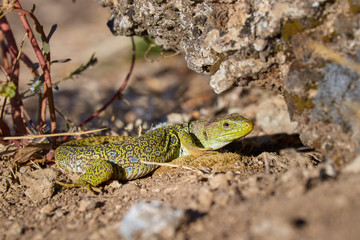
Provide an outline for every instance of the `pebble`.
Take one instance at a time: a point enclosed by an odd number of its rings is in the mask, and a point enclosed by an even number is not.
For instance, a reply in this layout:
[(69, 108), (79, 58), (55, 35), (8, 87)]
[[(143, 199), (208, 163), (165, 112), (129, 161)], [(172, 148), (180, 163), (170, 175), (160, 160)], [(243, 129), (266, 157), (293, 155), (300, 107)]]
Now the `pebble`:
[(217, 195), (214, 202), (215, 202), (215, 204), (222, 206), (226, 206), (229, 202), (230, 201), (230, 197), (229, 194), (225, 193), (226, 192), (222, 192), (218, 194)]
[(263, 50), (264, 50), (265, 46), (266, 48), (267, 42), (263, 39), (256, 39), (254, 42), (253, 46), (255, 50), (259, 52)]
[(360, 153), (355, 159), (346, 166), (345, 166), (343, 170), (344, 172), (353, 173), (360, 173)]
[(1, 193), (5, 193), (8, 189), (10, 185), (8, 180), (6, 178), (2, 178), (0, 184), (0, 191)]
[(25, 191), (25, 195), (35, 202), (39, 202), (44, 199), (49, 199), (54, 193), (54, 183), (46, 178), (41, 178), (43, 179), (33, 180), (33, 185), (29, 186)]
[(190, 121), (191, 117), (191, 115), (189, 114), (172, 113), (167, 116), (167, 123), (172, 124), (178, 124)]
[(41, 208), (40, 213), (45, 215), (49, 216), (53, 215), (56, 208), (57, 207), (52, 206), (54, 205), (48, 204), (46, 205), (45, 206)]
[(60, 218), (64, 216), (66, 212), (63, 208), (59, 208), (54, 211), (56, 212), (54, 212), (56, 217)]
[(218, 174), (209, 180), (210, 189), (213, 190), (215, 190), (221, 188), (226, 188), (228, 185), (228, 180), (226, 174)]
[(78, 210), (81, 212), (82, 212), (95, 209), (97, 205), (96, 202), (90, 200), (84, 199), (79, 202), (79, 206)]
[(298, 124), (296, 122), (292, 122), (289, 116), (287, 106), (283, 98), (279, 96), (274, 96), (276, 97), (271, 97), (265, 100), (260, 103), (257, 109), (256, 116), (256, 122), (258, 127), (266, 134), (270, 135), (274, 134), (283, 133), (292, 134), (297, 133), (297, 128)]
[(149, 191), (145, 188), (141, 188), (140, 190), (140, 194), (143, 195), (147, 194), (148, 192)]
[(117, 189), (121, 188), (123, 184), (116, 180), (113, 181), (107, 185), (108, 187)]
[(226, 179), (229, 181), (233, 181), (236, 175), (234, 172), (229, 171), (225, 173)]
[(119, 232), (124, 238), (129, 239), (140, 239), (163, 239), (171, 239), (174, 237), (176, 230), (185, 220), (185, 211), (182, 209), (172, 207), (163, 203), (159, 201), (152, 201), (148, 202), (140, 200), (136, 204), (132, 205), (120, 223)]
[(56, 169), (50, 168), (46, 168), (44, 169), (38, 169), (30, 172), (29, 175), (34, 178), (38, 179), (43, 178), (48, 178), (49, 180), (53, 180), (57, 178), (58, 177), (60, 173)]
[(14, 238), (14, 236), (18, 236), (23, 234), (25, 230), (25, 227), (22, 225), (16, 222), (15, 223), (11, 225), (11, 226), (8, 230), (7, 234), (11, 236), (11, 234)]
[(213, 203), (214, 193), (207, 188), (201, 188), (199, 192), (198, 197), (199, 205), (207, 209), (211, 207), (212, 203)]

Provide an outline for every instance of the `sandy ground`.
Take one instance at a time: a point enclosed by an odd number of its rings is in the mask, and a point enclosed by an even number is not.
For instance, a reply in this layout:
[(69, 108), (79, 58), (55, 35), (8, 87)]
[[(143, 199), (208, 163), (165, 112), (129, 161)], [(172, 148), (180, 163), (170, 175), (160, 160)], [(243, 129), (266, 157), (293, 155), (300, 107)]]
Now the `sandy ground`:
[[(88, 125), (88, 129), (110, 127), (104, 134), (135, 134), (138, 125), (148, 128), (153, 124), (166, 120), (166, 116), (174, 122), (215, 114), (237, 112), (254, 121), (255, 129), (249, 136), (228, 146), (218, 154), (196, 159), (188, 157), (176, 160), (174, 164), (189, 166), (193, 169), (161, 167), (150, 176), (129, 182), (113, 181), (102, 185), (101, 194), (93, 195), (82, 189), (64, 189), (54, 183), (55, 179), (70, 182), (78, 177), (61, 170), (52, 162), (45, 162), (43, 151), (16, 163), (18, 146), (1, 146), (2, 156), (0, 163), (0, 239), (122, 239), (119, 229), (119, 225), (130, 208), (140, 200), (149, 201), (155, 200), (182, 211), (186, 217), (176, 226), (169, 226), (168, 230), (150, 236), (143, 232), (143, 238), (164, 239), (359, 239), (360, 231), (357, 227), (360, 217), (360, 204), (358, 199), (360, 195), (359, 174), (350, 171), (336, 172), (323, 158), (320, 154), (302, 145), (296, 134), (296, 124), (289, 122), (284, 103), (280, 97), (260, 89), (234, 89), (220, 96), (215, 95), (208, 85), (209, 77), (198, 75), (188, 70), (181, 56), (175, 56), (152, 62), (138, 59), (132, 79), (126, 91), (125, 101), (117, 101), (104, 113)], [(98, 6), (97, 1), (52, 1), (35, 1), (39, 18), (48, 30), (53, 23), (59, 24), (51, 42), (53, 59), (73, 58), (70, 63), (53, 65), (53, 81), (58, 81), (81, 64), (85, 63), (95, 51), (99, 63), (74, 79), (63, 82), (54, 96), (59, 111), (78, 124), (110, 97), (121, 84), (128, 71), (131, 48), (129, 39), (113, 37), (106, 27), (107, 11)], [(28, 111), (36, 115), (35, 103), (30, 100), (26, 102)], [(66, 130), (64, 118), (58, 116), (61, 130)], [(22, 88), (26, 87), (25, 77)]]

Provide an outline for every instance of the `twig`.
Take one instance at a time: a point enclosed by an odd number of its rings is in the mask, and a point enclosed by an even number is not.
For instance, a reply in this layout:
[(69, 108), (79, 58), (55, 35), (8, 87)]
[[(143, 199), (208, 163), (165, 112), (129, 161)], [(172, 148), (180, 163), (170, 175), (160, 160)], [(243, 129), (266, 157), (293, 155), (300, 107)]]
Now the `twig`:
[[(32, 46), (39, 61), (41, 67), (44, 73), (44, 80), (45, 80), (43, 88), (43, 96), (41, 108), (41, 115), (40, 126), (45, 125), (46, 115), (46, 106), (48, 101), (49, 107), (50, 116), (51, 124), (51, 131), (52, 133), (56, 132), (56, 118), (54, 102), (53, 96), (51, 79), (50, 72), (50, 51), (45, 52), (43, 53), (40, 48), (37, 42), (33, 32), (29, 24), (25, 15), (27, 15), (32, 18), (35, 23), (37, 30), (40, 34), (44, 45), (44, 44), (48, 44), (48, 40), (43, 30), (42, 26), (33, 13), (26, 10), (22, 9), (20, 2), (17, 0), (14, 5), (17, 7), (12, 10), (19, 13), (18, 14), (25, 30), (28, 34), (30, 42)], [(55, 141), (55, 139), (52, 140)]]
[(79, 132), (69, 133), (71, 132), (65, 133), (57, 133), (51, 134), (33, 135), (21, 136), (7, 137), (1, 138), (4, 140), (8, 140), (25, 139), (32, 139), (48, 137), (68, 136), (78, 136), (80, 135), (92, 133), (102, 131), (107, 129), (109, 128), (100, 128), (102, 129), (91, 130), (89, 131)]
[(15, 60), (16, 60), (15, 64), (13, 65), (13, 69), (10, 71), (13, 72), (15, 67), (15, 66), (18, 62), (20, 58), (22, 52), (22, 48), (25, 40), (28, 35), (28, 33), (26, 33), (20, 45), (20, 47)]
[(196, 171), (193, 168), (184, 166), (178, 165), (167, 163), (150, 162), (147, 161), (140, 160), (141, 163), (153, 165), (160, 166), (165, 166), (175, 168), (182, 168), (187, 170)]
[[(150, 52), (153, 48), (157, 47), (158, 46), (154, 44), (150, 44), (148, 48), (145, 52), (144, 54), (144, 58), (145, 60), (150, 62), (159, 61), (159, 59), (153, 58), (149, 58), (148, 56)], [(161, 50), (159, 55), (163, 58), (168, 58), (173, 57), (180, 54), (180, 51), (177, 51), (172, 54), (166, 55), (165, 55)]]
[(5, 70), (6, 69), (10, 69), (10, 64), (7, 57), (7, 54), (9, 51), (6, 44), (5, 43), (4, 36), (3, 32), (0, 32), (0, 41), (2, 52), (2, 57)]
[(132, 47), (132, 59), (130, 68), (128, 73), (124, 81), (118, 90), (111, 99), (110, 99), (98, 110), (94, 113), (87, 119), (82, 122), (79, 126), (80, 127), (84, 126), (87, 123), (97, 116), (103, 111), (116, 99), (120, 98), (122, 95), (122, 93), (125, 88), (126, 87), (132, 73), (135, 63), (135, 45), (133, 37), (131, 37)]
[[(4, 116), (5, 106), (6, 108), (7, 97), (4, 97), (4, 98), (1, 110), (0, 116), (0, 120), (3, 120)], [(5, 69), (0, 65), (0, 68), (3, 73), (6, 77), (7, 81), (11, 80), (10, 79)], [(5, 56), (6, 60), (8, 59)], [(4, 65), (6, 65), (5, 62)], [(7, 67), (9, 66), (8, 64)], [(2, 33), (1, 34), (2, 36)]]
[(0, 120), (3, 120), (5, 107), (6, 106), (6, 102), (7, 98), (5, 96), (1, 107)]
[(265, 170), (266, 174), (270, 174), (270, 169), (268, 155), (267, 153), (264, 153), (264, 158), (265, 166)]
[(19, 94), (18, 88), (19, 82), (19, 64), (16, 59), (18, 54), (18, 50), (16, 42), (10, 27), (7, 21), (5, 16), (0, 19), (0, 28), (3, 33), (6, 40), (8, 44), (8, 53), (10, 54), (12, 61), (12, 65), (13, 71), (10, 70), (10, 66), (5, 69), (11, 80), (16, 87), (15, 92), (15, 96), (10, 99), (11, 108), (12, 112), (12, 117), (14, 124), (15, 133), (19, 135), (26, 135), (27, 131), (26, 132), (25, 121), (21, 116), (21, 110), (20, 108), (23, 104), (22, 100)]
[(69, 118), (66, 116), (60, 111), (56, 108), (55, 109), (56, 111), (59, 116), (63, 118), (66, 122), (72, 125), (75, 125), (73, 121)]

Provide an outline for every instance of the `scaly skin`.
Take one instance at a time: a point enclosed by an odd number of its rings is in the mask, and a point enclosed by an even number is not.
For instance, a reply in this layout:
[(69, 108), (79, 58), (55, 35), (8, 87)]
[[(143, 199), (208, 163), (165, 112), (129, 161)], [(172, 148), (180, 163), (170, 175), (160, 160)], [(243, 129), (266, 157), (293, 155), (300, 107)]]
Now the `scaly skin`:
[(199, 156), (211, 153), (235, 140), (245, 136), (252, 131), (253, 125), (251, 121), (242, 117), (238, 114), (233, 114), (200, 120), (182, 124), (154, 128), (143, 135), (138, 137), (109, 136), (99, 137), (91, 137), (79, 140), (74, 140), (63, 144), (55, 150), (55, 155), (56, 163), (62, 168), (73, 172), (83, 174), (74, 183), (70, 184), (60, 182), (56, 182), (65, 187), (76, 187), (87, 188), (91, 193), (100, 184), (111, 179), (126, 180), (130, 180), (142, 177), (153, 171), (159, 166), (155, 165), (142, 163), (142, 161), (160, 163), (168, 162), (181, 156), (190, 155)]

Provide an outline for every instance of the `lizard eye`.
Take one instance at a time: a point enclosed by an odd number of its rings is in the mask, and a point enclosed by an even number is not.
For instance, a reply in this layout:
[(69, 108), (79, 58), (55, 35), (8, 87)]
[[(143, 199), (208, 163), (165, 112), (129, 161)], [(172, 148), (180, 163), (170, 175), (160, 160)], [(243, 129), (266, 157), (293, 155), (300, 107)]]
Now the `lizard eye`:
[(228, 121), (227, 123), (226, 121), (223, 125), (224, 127), (228, 127), (229, 125)]

